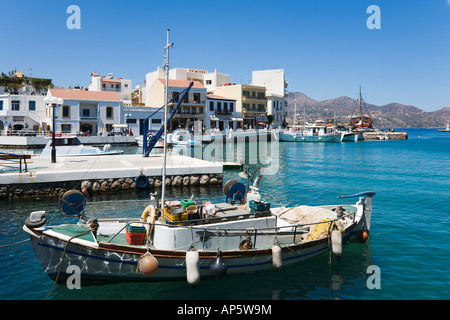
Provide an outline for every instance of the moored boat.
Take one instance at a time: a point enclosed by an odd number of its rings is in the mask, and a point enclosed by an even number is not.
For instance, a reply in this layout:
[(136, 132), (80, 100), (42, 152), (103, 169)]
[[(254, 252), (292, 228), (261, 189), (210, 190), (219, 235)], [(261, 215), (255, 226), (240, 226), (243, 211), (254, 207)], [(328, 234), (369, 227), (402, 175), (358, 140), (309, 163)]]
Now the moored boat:
[(333, 128), (328, 126), (322, 125), (306, 125), (304, 126), (288, 126), (287, 130), (280, 131), (279, 136), (280, 141), (295, 142), (341, 142), (341, 137), (340, 133), (334, 132)]
[[(105, 144), (102, 149), (96, 147), (83, 145), (77, 137), (73, 136), (69, 136), (65, 137), (55, 137), (55, 141), (56, 157), (82, 156), (91, 156), (110, 155), (114, 155), (124, 153), (120, 150), (110, 150), (111, 146), (110, 144)], [(51, 153), (53, 145), (53, 139), (49, 139), (45, 147), (39, 156), (40, 157), (51, 157)]]
[[(188, 199), (171, 204), (162, 210), (150, 205), (134, 219), (126, 218), (103, 219), (99, 218), (86, 219), (84, 209), (74, 212), (80, 219), (79, 223), (50, 226), (46, 224), (45, 212), (32, 212), (23, 228), (30, 237), (33, 248), (42, 267), (51, 278), (59, 283), (64, 283), (75, 267), (81, 271), (81, 281), (98, 283), (128, 281), (187, 281), (194, 285), (202, 278), (222, 276), (226, 274), (241, 274), (272, 269), (300, 262), (332, 250), (339, 259), (342, 254), (341, 243), (370, 230), (373, 191), (352, 195), (359, 198), (355, 204), (315, 206), (300, 206), (271, 208), (270, 203), (260, 198), (258, 192), (252, 191), (249, 203), (241, 195), (246, 190), (243, 184), (232, 180), (224, 186), (228, 201), (213, 204), (209, 201), (201, 203)], [(69, 210), (68, 214), (73, 213), (74, 208), (84, 208), (82, 195), (70, 191), (69, 195), (62, 198), (63, 208)], [(219, 259), (224, 270), (218, 275), (213, 266)], [(152, 270), (147, 270), (143, 264), (143, 258), (152, 260)], [(198, 256), (193, 264), (189, 257), (193, 254)], [(192, 274), (198, 274), (192, 281)], [(333, 237), (338, 239), (335, 246)]]

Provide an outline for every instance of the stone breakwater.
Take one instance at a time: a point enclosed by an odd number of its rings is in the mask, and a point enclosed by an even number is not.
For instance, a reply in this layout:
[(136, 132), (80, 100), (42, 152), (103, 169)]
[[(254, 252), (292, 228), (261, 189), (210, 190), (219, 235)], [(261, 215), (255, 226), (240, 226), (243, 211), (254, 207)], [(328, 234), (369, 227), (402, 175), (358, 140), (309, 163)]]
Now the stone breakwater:
[[(130, 177), (114, 179), (95, 179), (76, 181), (50, 182), (46, 183), (22, 184), (0, 185), (0, 199), (7, 199), (47, 197), (57, 197), (61, 195), (65, 192), (73, 189), (88, 193), (108, 193), (130, 191), (129, 192), (146, 189), (151, 190), (160, 189), (162, 186), (162, 176), (146, 176), (147, 180), (144, 188), (138, 186), (136, 182), (136, 177)], [(166, 176), (166, 187), (207, 186), (218, 185), (222, 185), (223, 181), (223, 173), (215, 174), (204, 174), (184, 175)]]

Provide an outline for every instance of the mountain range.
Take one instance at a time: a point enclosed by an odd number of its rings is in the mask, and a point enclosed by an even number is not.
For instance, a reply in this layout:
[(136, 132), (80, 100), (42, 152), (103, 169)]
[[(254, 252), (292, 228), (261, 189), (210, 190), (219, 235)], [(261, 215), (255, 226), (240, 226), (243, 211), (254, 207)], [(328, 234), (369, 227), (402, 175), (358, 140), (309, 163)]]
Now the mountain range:
[[(363, 99), (363, 114), (371, 116), (374, 122), (374, 127), (379, 128), (443, 128), (450, 119), (450, 108), (446, 107), (432, 112), (428, 112), (414, 106), (397, 103), (391, 103), (381, 106), (365, 103)], [(288, 123), (292, 123), (295, 112), (297, 115), (297, 122), (302, 123), (305, 113), (307, 122), (313, 122), (319, 119), (348, 125), (351, 116), (356, 116), (360, 115), (360, 105), (359, 101), (345, 96), (327, 100), (319, 101), (313, 99), (300, 92), (289, 92), (287, 99), (288, 104), (287, 113)]]

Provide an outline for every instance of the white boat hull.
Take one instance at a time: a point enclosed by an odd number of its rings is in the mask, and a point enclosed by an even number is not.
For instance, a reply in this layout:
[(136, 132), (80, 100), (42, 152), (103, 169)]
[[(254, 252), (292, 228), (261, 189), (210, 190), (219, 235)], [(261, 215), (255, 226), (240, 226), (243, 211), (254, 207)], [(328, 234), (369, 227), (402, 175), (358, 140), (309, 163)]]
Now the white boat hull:
[[(149, 282), (186, 280), (186, 253), (192, 243), (199, 254), (199, 272), (201, 278), (212, 278), (210, 266), (216, 257), (218, 244), (227, 269), (227, 274), (243, 274), (273, 269), (272, 253), (275, 231), (281, 244), (281, 257), (283, 266), (298, 263), (329, 251), (331, 247), (329, 236), (306, 241), (300, 236), (307, 233), (274, 215), (270, 216), (201, 225), (185, 226), (178, 226), (155, 223), (153, 246), (149, 248), (145, 245), (130, 245), (124, 242), (120, 243), (109, 242), (113, 234), (127, 224), (122, 221), (114, 221), (115, 225), (109, 220), (100, 222), (99, 235), (96, 239), (89, 233), (83, 237), (73, 237), (82, 230), (90, 230), (85, 226), (61, 225), (62, 228), (71, 227), (71, 232), (62, 233), (55, 227), (30, 228), (25, 225), (22, 229), (29, 234), (33, 248), (45, 272), (54, 280), (58, 277), (58, 282), (63, 283), (74, 271), (68, 266), (77, 266), (81, 273), (81, 279), (87, 283), (94, 282), (141, 281)], [(361, 230), (370, 230), (372, 198), (368, 196), (365, 203), (361, 200), (353, 206), (354, 210), (343, 229), (343, 242), (347, 241)], [(159, 268), (153, 276), (145, 276), (138, 270), (138, 260), (148, 251), (157, 259)], [(253, 233), (249, 235), (254, 243), (254, 248), (244, 250), (237, 248), (244, 230), (252, 230), (250, 226), (254, 226)], [(217, 244), (218, 225), (224, 233)], [(316, 207), (330, 211), (337, 206)], [(255, 230), (260, 230), (257, 238)], [(287, 230), (283, 235), (279, 230)], [(109, 229), (117, 231), (109, 233)]]

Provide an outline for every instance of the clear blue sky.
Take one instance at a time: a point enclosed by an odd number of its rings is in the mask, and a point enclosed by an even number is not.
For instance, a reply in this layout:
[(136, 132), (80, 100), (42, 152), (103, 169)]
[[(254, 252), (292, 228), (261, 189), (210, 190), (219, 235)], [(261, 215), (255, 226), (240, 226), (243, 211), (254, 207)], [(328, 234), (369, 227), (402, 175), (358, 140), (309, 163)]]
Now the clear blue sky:
[[(110, 73), (133, 81), (133, 86), (144, 83), (145, 74), (162, 65), (162, 49), (165, 44), (167, 27), (171, 29), (171, 40), (175, 44), (170, 54), (171, 67), (215, 69), (231, 76), (231, 82), (249, 83), (252, 70), (283, 68), (289, 81), (288, 91), (301, 91), (317, 101), (346, 95), (356, 99), (360, 84), (368, 102), (380, 105), (392, 102), (414, 105), (428, 112), (450, 106), (450, 0), (370, 0), (307, 0), (286, 1), (244, 0), (211, 1), (129, 0), (125, 1), (1, 0), (0, 5), (0, 25), (2, 32), (0, 51), (0, 71), (6, 72), (15, 68), (29, 74), (31, 67), (33, 76), (51, 78), (57, 86), (89, 85), (91, 72)], [(81, 30), (70, 30), (65, 26), (70, 14), (66, 13), (67, 6), (77, 4), (81, 10)], [(370, 5), (378, 5), (381, 10), (381, 30), (369, 30), (365, 24), (370, 15), (365, 12)]]

